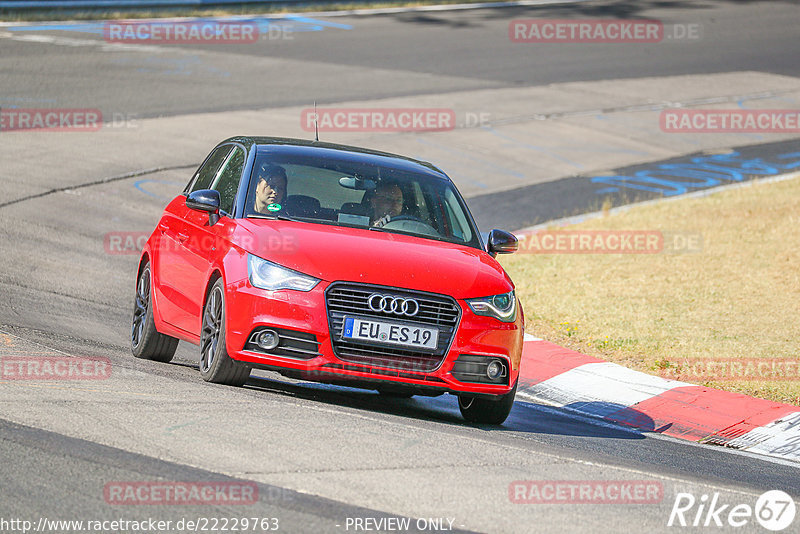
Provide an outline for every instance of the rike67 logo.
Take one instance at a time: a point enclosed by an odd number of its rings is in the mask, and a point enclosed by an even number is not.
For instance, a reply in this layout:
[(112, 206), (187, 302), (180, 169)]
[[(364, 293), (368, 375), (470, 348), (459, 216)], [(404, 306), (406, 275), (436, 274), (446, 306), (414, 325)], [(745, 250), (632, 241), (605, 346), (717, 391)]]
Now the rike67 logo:
[(760, 495), (753, 506), (742, 503), (738, 504), (724, 503), (720, 498), (720, 494), (716, 492), (711, 496), (704, 494), (698, 499), (690, 493), (677, 493), (668, 521), (667, 526), (692, 527), (727, 527), (740, 528), (752, 523), (753, 519), (764, 528), (771, 531), (782, 531), (792, 524), (796, 513), (796, 506), (792, 498), (785, 492), (778, 490), (771, 490)]

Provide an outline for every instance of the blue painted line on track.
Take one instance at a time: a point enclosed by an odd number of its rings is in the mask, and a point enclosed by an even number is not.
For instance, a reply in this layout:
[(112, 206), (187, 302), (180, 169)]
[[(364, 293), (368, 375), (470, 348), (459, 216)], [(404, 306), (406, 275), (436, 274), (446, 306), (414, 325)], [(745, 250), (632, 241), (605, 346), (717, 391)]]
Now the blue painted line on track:
[(166, 181), (151, 179), (142, 179), (144, 180), (139, 180), (133, 183), (133, 187), (145, 194), (154, 198), (163, 199), (168, 198), (163, 195), (159, 195), (147, 190), (141, 186), (146, 183), (170, 184), (181, 185), (186, 185), (182, 182), (172, 181)]
[[(346, 30), (353, 30), (352, 25), (333, 22), (301, 16), (278, 17), (220, 18), (181, 19), (180, 24), (215, 24), (224, 23), (257, 24), (260, 33), (268, 33), (272, 27), (277, 27), (287, 31), (296, 33), (323, 31), (327, 28)], [(74, 23), (59, 23), (32, 25), (8, 26), (3, 29), (12, 32), (64, 31), (97, 35), (102, 35), (106, 23), (90, 22), (78, 22)], [(175, 24), (175, 21), (158, 19), (143, 19), (129, 22), (133, 24), (139, 23), (156, 24)]]
[(800, 152), (795, 151), (777, 154), (769, 159), (758, 157), (744, 157), (738, 150), (727, 154), (694, 157), (685, 162), (660, 164), (633, 172), (628, 175), (596, 176), (590, 178), (591, 183), (608, 186), (595, 190), (595, 194), (599, 195), (618, 192), (623, 189), (642, 191), (659, 194), (668, 197), (680, 195), (696, 190), (702, 190), (715, 187), (730, 182), (742, 182), (753, 176), (775, 176), (800, 167)]

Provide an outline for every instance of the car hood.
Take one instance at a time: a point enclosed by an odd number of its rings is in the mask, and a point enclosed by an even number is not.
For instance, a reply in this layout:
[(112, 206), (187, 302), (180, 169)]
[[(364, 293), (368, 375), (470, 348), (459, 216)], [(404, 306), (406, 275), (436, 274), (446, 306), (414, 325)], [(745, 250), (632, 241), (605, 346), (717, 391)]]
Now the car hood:
[(486, 296), (510, 291), (514, 286), (507, 274), (497, 262), (485, 252), (471, 247), (400, 234), (320, 224), (289, 221), (258, 219), (241, 220), (240, 230), (233, 238), (234, 243), (257, 256), (326, 281), (347, 281), (407, 288), (423, 291), (448, 294), (458, 299)]

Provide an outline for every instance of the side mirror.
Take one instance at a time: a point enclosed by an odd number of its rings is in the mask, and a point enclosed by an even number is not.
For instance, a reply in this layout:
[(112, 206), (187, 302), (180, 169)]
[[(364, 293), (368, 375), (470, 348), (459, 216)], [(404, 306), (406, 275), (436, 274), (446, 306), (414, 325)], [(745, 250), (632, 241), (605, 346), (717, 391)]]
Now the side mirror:
[(487, 250), (492, 256), (496, 256), (496, 254), (512, 253), (518, 251), (518, 239), (511, 233), (496, 229), (493, 229), (488, 236)]
[(189, 194), (186, 200), (186, 206), (190, 208), (190, 209), (212, 213), (219, 212), (221, 201), (219, 192), (215, 190), (198, 190)]
[(189, 194), (186, 200), (186, 206), (190, 209), (209, 213), (209, 225), (212, 226), (219, 220), (219, 213), (221, 201), (219, 192), (215, 190), (207, 190), (198, 190)]

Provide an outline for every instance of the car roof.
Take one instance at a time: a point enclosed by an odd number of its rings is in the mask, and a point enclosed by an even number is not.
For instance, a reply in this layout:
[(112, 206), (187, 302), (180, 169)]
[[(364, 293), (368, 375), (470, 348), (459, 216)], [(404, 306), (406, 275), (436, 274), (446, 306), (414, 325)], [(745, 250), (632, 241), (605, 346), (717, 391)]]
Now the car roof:
[(311, 140), (277, 137), (236, 136), (225, 140), (221, 144), (235, 142), (243, 145), (249, 149), (255, 145), (258, 151), (272, 151), (300, 155), (322, 155), (328, 151), (335, 152), (337, 156), (354, 161), (417, 171), (449, 181), (451, 180), (443, 171), (430, 163), (396, 154), (347, 145)]

